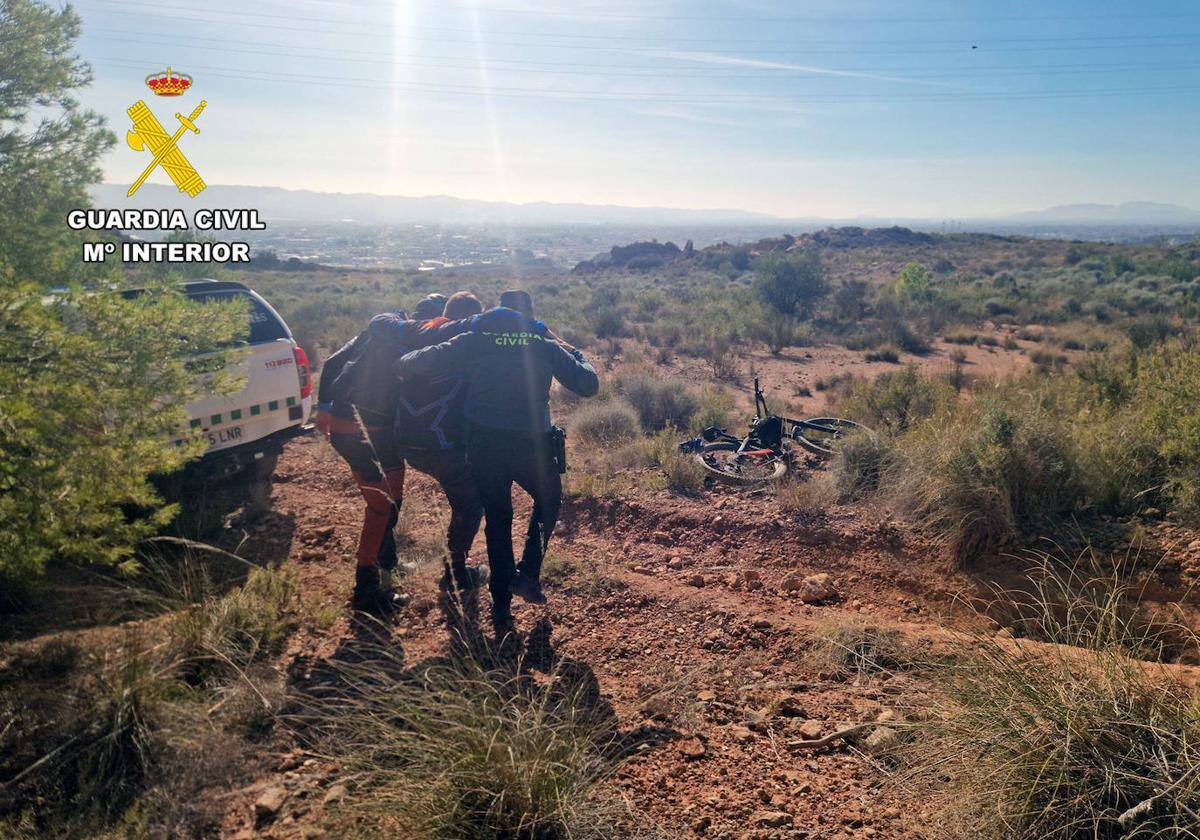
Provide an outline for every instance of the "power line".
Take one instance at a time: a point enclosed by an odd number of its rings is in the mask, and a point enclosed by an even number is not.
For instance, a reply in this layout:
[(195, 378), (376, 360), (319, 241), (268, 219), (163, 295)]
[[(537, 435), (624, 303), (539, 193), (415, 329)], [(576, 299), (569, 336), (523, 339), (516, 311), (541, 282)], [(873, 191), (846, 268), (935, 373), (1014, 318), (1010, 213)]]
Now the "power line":
[[(990, 38), (983, 39), (989, 44), (1004, 43), (1056, 43), (1086, 41), (1103, 41), (1171, 39), (1180, 37), (1178, 33), (1143, 35), (1087, 35), (1046, 37)], [(493, 35), (512, 35), (520, 37), (539, 37), (611, 41), (635, 41), (661, 43), (661, 36), (623, 36), (588, 34), (511, 31), (488, 31)], [(239, 17), (250, 17), (273, 21), (282, 20), (364, 27), (376, 32), (379, 28), (378, 22), (363, 22), (334, 18), (238, 11)], [(852, 41), (857, 46), (904, 44), (962, 44), (966, 38), (937, 38), (871, 39)], [(765, 39), (738, 39), (734, 42), (740, 45), (771, 44), (830, 44), (829, 38), (809, 39), (789, 37)], [(162, 6), (122, 0), (90, 0), (97, 3), (142, 9), (160, 14), (164, 11)], [(410, 29), (475, 35), (474, 30), (416, 24), (404, 27)], [(683, 38), (671, 36), (675, 43), (731, 43), (730, 37), (710, 38)], [(175, 11), (208, 14), (216, 14), (211, 8), (171, 4), (168, 8)], [(222, 18), (211, 22), (232, 22)], [(1187, 37), (1199, 37), (1196, 33)]]
[[(508, 98), (527, 98), (566, 101), (623, 101), (627, 102), (658, 101), (676, 104), (730, 104), (785, 101), (791, 104), (883, 104), (897, 102), (935, 102), (1072, 99), (1131, 94), (1140, 96), (1200, 92), (1200, 86), (1168, 86), (1086, 89), (1067, 91), (1019, 91), (881, 95), (877, 94), (809, 94), (785, 97), (756, 94), (666, 94), (649, 91), (554, 91), (542, 87), (534, 88), (486, 87), (444, 84), (440, 85), (393, 82), (381, 83), (375, 79), (265, 72), (258, 69), (203, 66), (193, 66), (197, 70), (204, 70), (218, 77), (243, 80), (256, 77), (266, 81), (313, 86), (390, 90), (409, 92)], [(108, 65), (144, 68), (146, 63), (104, 57), (95, 62)]]
[[(1114, 21), (1136, 19), (1178, 19), (1200, 17), (1200, 12), (1172, 12), (1168, 13), (1118, 12), (1106, 14), (1032, 15), (1004, 15), (967, 18), (961, 17), (863, 17), (800, 15), (776, 16), (720, 15), (651, 15), (614, 12), (564, 11), (546, 8), (536, 9), (522, 9), (498, 7), (479, 9), (475, 6), (448, 0), (439, 0), (440, 4), (488, 14), (502, 14), (571, 19), (602, 19), (632, 21), (652, 21), (687, 22), (700, 21), (774, 23), (795, 22), (799, 23), (816, 22), (841, 23), (895, 23), (912, 24), (935, 23), (987, 23), (1029, 21), (1033, 22), (1090, 20), (1099, 21)], [(359, 9), (370, 5), (357, 0), (308, 0), (330, 6)]]
[[(1093, 36), (1074, 36), (1062, 38), (982, 39), (988, 52), (1055, 52), (1065, 50), (1152, 48), (1160, 49), (1192, 46), (1200, 37), (1200, 33), (1170, 33), (1146, 35)], [(875, 53), (886, 54), (961, 53), (979, 42), (963, 39), (911, 39), (848, 42), (845, 49), (823, 49), (805, 48), (805, 53)], [(656, 37), (634, 39), (653, 43), (654, 47), (624, 48), (522, 41), (501, 41), (477, 39), (427, 38), (422, 40), (437, 43), (463, 43), (475, 46), (507, 46), (532, 48), (627, 52), (636, 54), (657, 53), (671, 48), (672, 44)], [(161, 7), (136, 6), (136, 8), (153, 9), (157, 16), (180, 21), (238, 27), (300, 32), (361, 38), (364, 33), (292, 26), (279, 23), (258, 23), (237, 19), (186, 16), (161, 11)], [(379, 25), (332, 19), (243, 12), (238, 14), (276, 21), (305, 21), (344, 26), (367, 27), (372, 34), (379, 31)], [(827, 45), (840, 43), (829, 39), (798, 40), (794, 39), (763, 41), (720, 39), (677, 39), (672, 43), (733, 43), (747, 47), (756, 43), (775, 43)], [(911, 50), (870, 49), (874, 44), (962, 44), (958, 47)], [(754, 50), (757, 55), (795, 54), (797, 49), (783, 50)], [(211, 14), (212, 9), (172, 6), (171, 9)], [(582, 36), (542, 32), (542, 37), (562, 39)], [(121, 0), (88, 0), (92, 2), (131, 6)], [(1043, 44), (1047, 46), (991, 46), (994, 44)], [(726, 51), (712, 51), (720, 55), (737, 55)], [(135, 17), (135, 12), (115, 12)], [(1101, 41), (1105, 43), (1082, 43), (1085, 41)], [(527, 36), (535, 33), (512, 33)], [(598, 39), (610, 36), (594, 36)]]
[[(214, 48), (193, 44), (197, 40), (220, 45), (220, 52), (367, 64), (437, 69), (479, 70), (479, 59), (469, 56), (432, 56), (416, 53), (393, 53), (386, 51), (358, 51), (376, 58), (345, 54), (335, 48), (304, 47), (305, 50), (322, 50), (336, 53), (331, 55), (298, 54), (293, 50), (242, 49), (229, 44), (287, 47), (287, 45), (192, 36), (189, 40), (148, 40), (159, 33), (131, 33), (115, 29), (110, 31), (130, 36), (104, 39), (112, 42), (182, 47), (191, 50), (214, 52)], [(889, 72), (902, 72), (917, 79), (956, 79), (976, 77), (1083, 75), (1098, 73), (1200, 69), (1200, 64), (1176, 62), (1126, 62), (1074, 65), (1047, 64), (1041, 65), (959, 67), (948, 73), (946, 67), (833, 67), (820, 69), (833, 74), (875, 74)], [(619, 77), (686, 80), (697, 79), (786, 81), (785, 68), (765, 69), (752, 73), (709, 72), (665, 72), (660, 68), (648, 67), (640, 72), (632, 72), (607, 65), (566, 62), (537, 62), (490, 58), (485, 65), (489, 71), (545, 75)], [(857, 76), (816, 75), (800, 71), (806, 79), (862, 78)], [(566, 70), (571, 67), (608, 68), (595, 70)], [(423, 60), (415, 62), (396, 62), (398, 58)]]

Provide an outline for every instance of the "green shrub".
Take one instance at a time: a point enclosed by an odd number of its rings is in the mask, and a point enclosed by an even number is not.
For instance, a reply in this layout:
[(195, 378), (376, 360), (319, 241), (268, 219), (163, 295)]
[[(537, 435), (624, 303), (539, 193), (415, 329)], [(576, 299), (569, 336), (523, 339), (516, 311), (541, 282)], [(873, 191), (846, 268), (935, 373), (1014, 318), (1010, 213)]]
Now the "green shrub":
[[(245, 329), (241, 307), (200, 306), (164, 289), (129, 301), (115, 294), (88, 294), (75, 289), (48, 305), (41, 291), (31, 286), (0, 287), (0, 357), (10, 360), (0, 368), (0, 519), (9, 524), (0, 532), (0, 578), (10, 587), (32, 583), (48, 559), (55, 556), (83, 563), (121, 564), (130, 560), (134, 542), (169, 521), (175, 510), (161, 507), (147, 476), (174, 470), (204, 447), (197, 434), (187, 431), (186, 404), (229, 379), (204, 382), (188, 370), (188, 357), (228, 342)], [(150, 516), (130, 518), (132, 508), (153, 512)]]
[(699, 406), (693, 418), (693, 426), (698, 429), (713, 427), (727, 428), (733, 420), (733, 414), (735, 402), (733, 393), (724, 388), (703, 388), (700, 394)]
[(652, 467), (660, 469), (659, 480), (651, 483), (658, 489), (666, 488), (678, 493), (691, 493), (699, 490), (704, 484), (705, 470), (693, 456), (682, 454), (679, 450), (679, 432), (673, 427), (669, 426), (656, 434), (639, 440), (631, 448), (627, 454), (633, 466)]
[(639, 417), (630, 404), (624, 400), (617, 399), (588, 404), (577, 409), (571, 416), (571, 428), (580, 438), (592, 443), (609, 444), (621, 442), (631, 439), (639, 433)]
[(666, 380), (643, 374), (633, 374), (617, 377), (617, 388), (637, 413), (642, 428), (648, 431), (656, 431), (671, 426), (678, 428), (688, 428), (699, 406), (699, 400), (685, 384), (676, 380)]
[(805, 319), (816, 304), (829, 290), (817, 251), (813, 249), (793, 254), (771, 253), (759, 258), (755, 264), (754, 291), (763, 304), (784, 315)]
[(780, 313), (766, 312), (762, 317), (761, 321), (755, 324), (754, 335), (767, 346), (770, 353), (777, 356), (781, 354), (783, 350), (797, 343), (798, 339), (797, 323), (794, 316), (786, 315)]
[(910, 261), (901, 272), (894, 286), (895, 294), (902, 300), (913, 302), (925, 302), (931, 299), (933, 292), (931, 285), (931, 278), (928, 268), (918, 261)]
[(942, 537), (951, 556), (961, 564), (992, 553), (1021, 534), (1055, 527), (1075, 510), (1084, 496), (1068, 427), (1030, 399), (1003, 400), (1003, 396), (942, 415), (904, 437), (901, 471), (889, 479), (902, 508)]
[(948, 343), (962, 345), (968, 345), (975, 344), (979, 337), (977, 334), (963, 331), (955, 331), (945, 335), (943, 340)]
[[(951, 405), (954, 401), (954, 392), (946, 384), (934, 379), (922, 376), (914, 365), (908, 365), (898, 371), (883, 373), (872, 382), (858, 380), (853, 382), (849, 395), (834, 406), (837, 412), (862, 423), (877, 432), (888, 434), (897, 434), (908, 430), (913, 424), (931, 417), (934, 413)], [(821, 382), (816, 385), (821, 391)]]
[(1125, 332), (1136, 349), (1146, 349), (1163, 342), (1177, 334), (1179, 330), (1168, 320), (1162, 317), (1141, 318), (1126, 325)]
[(901, 361), (899, 352), (895, 347), (888, 346), (866, 352), (864, 355), (865, 362), (883, 362), (897, 364)]

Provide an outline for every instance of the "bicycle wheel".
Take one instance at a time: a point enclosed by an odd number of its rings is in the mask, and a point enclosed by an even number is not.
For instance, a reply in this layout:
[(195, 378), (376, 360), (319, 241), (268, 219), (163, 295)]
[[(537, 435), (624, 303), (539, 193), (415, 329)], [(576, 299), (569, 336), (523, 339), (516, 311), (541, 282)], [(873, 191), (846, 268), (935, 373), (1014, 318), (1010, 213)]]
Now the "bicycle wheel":
[(789, 468), (785, 457), (770, 455), (754, 455), (738, 454), (739, 444), (725, 442), (706, 444), (695, 456), (706, 470), (722, 480), (733, 483), (746, 484), (766, 483), (782, 478)]
[(836, 454), (842, 442), (850, 435), (861, 433), (871, 433), (868, 428), (854, 421), (832, 417), (817, 417), (798, 422), (792, 432), (792, 438), (809, 452), (828, 458)]

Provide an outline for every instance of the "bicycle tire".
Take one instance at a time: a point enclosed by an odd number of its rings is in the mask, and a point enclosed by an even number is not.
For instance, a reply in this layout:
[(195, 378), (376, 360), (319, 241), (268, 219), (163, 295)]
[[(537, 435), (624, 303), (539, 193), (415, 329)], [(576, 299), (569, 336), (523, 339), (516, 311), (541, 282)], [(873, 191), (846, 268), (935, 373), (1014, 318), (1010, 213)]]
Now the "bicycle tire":
[(849, 433), (854, 433), (858, 432), (872, 434), (870, 429), (854, 421), (835, 417), (816, 417), (804, 419), (803, 423), (825, 426), (831, 437), (825, 438), (806, 437), (804, 433), (812, 430), (797, 426), (790, 437), (807, 451), (825, 458), (833, 457), (838, 451), (836, 446), (825, 441), (837, 441)]
[(714, 442), (706, 445), (693, 455), (707, 472), (726, 482), (746, 485), (763, 484), (779, 480), (787, 473), (789, 465), (785, 457), (774, 459), (770, 473), (765, 475), (756, 475), (744, 474), (735, 468), (731, 469), (727, 460), (721, 460), (715, 457), (718, 453), (736, 453), (739, 448), (738, 444), (727, 442)]

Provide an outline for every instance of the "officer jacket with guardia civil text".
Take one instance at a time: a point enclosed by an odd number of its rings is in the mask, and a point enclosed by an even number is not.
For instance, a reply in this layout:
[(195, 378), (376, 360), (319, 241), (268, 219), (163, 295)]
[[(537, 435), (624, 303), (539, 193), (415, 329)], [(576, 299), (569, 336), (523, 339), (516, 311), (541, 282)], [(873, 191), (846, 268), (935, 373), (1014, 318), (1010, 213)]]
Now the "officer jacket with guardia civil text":
[(586, 397), (597, 393), (599, 386), (597, 374), (578, 351), (569, 351), (547, 335), (545, 327), (513, 310), (499, 307), (476, 317), (471, 329), (444, 342), (405, 354), (394, 367), (401, 378), (419, 377), (428, 378), (459, 372), (465, 376), (466, 388), (463, 416), (470, 425), (536, 434), (550, 432), (549, 389), (554, 379), (573, 392)]

